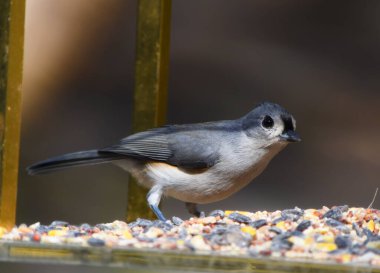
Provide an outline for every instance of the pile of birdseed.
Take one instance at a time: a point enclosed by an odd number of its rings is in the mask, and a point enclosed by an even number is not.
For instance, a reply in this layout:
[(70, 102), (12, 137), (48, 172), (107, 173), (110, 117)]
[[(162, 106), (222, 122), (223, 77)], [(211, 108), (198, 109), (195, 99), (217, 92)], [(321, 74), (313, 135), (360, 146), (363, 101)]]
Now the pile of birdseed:
[(92, 226), (85, 224), (75, 226), (63, 221), (54, 221), (49, 226), (38, 223), (28, 226), (23, 224), (8, 231), (0, 227), (0, 243), (14, 241), (32, 242), (42, 244), (53, 244), (92, 247), (155, 249), (171, 250), (204, 254), (238, 255), (250, 257), (277, 257), (334, 261), (338, 263), (362, 263), (380, 266), (380, 211), (375, 209), (353, 208), (346, 206), (337, 206), (330, 209), (326, 207), (319, 209), (308, 209), (304, 210), (297, 208), (271, 212), (263, 211), (258, 212), (226, 211), (217, 210), (204, 217), (185, 220), (175, 217), (165, 222), (140, 219), (128, 224), (120, 221)]

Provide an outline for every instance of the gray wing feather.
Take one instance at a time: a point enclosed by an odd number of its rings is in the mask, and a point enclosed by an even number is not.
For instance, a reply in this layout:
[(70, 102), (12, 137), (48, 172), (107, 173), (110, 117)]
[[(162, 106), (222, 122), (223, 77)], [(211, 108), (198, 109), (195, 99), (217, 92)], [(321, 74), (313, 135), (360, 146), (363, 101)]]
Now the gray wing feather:
[(179, 126), (173, 125), (154, 129), (132, 135), (120, 141), (118, 145), (103, 149), (98, 152), (103, 153), (114, 153), (123, 155), (145, 161), (154, 161), (165, 162), (172, 165), (180, 167), (194, 169), (211, 167), (216, 163), (219, 157), (215, 145), (197, 130), (190, 129), (184, 130)]

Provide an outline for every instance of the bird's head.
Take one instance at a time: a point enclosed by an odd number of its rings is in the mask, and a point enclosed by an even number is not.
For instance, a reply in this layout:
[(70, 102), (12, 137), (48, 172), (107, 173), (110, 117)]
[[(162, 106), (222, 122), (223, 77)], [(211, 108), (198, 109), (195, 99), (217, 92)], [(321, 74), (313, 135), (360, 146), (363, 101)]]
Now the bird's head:
[(274, 103), (264, 102), (255, 107), (254, 109), (242, 118), (242, 127), (247, 136), (253, 140), (258, 147), (268, 147), (274, 144), (287, 144), (291, 142), (298, 142), (302, 140), (296, 131), (296, 122), (292, 115), (279, 105)]

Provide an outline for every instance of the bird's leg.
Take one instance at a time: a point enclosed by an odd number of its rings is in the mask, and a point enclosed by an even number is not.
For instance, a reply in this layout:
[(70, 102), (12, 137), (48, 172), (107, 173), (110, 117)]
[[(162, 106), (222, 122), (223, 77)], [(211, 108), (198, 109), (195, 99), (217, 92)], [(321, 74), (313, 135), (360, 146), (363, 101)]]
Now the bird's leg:
[(147, 201), (150, 207), (153, 211), (159, 220), (164, 221), (166, 221), (166, 219), (161, 211), (160, 212), (159, 205), (160, 201), (163, 191), (162, 186), (156, 185), (150, 189), (150, 190), (147, 195)]
[(187, 209), (189, 213), (197, 217), (200, 217), (201, 216), (201, 212), (197, 209), (197, 204), (188, 202), (185, 203)]

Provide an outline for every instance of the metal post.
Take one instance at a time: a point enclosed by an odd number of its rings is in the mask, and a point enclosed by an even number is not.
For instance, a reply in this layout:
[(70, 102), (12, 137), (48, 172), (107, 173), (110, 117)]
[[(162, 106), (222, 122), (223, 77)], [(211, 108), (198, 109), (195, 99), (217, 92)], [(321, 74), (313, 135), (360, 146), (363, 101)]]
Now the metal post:
[(24, 32), (25, 4), (25, 0), (2, 0), (0, 3), (0, 139), (1, 143), (0, 150), (0, 225), (9, 228), (13, 227), (15, 223), (16, 211), (17, 183), (18, 173), (19, 148), (21, 113), (21, 93), (23, 58)]
[[(138, 12), (136, 56), (134, 104), (133, 127), (134, 133), (162, 125), (165, 122), (167, 99), (169, 53), (171, 1), (172, 0), (140, 0), (138, 4)], [(146, 201), (147, 190), (138, 185), (132, 178), (128, 186), (128, 196), (127, 221), (134, 221), (137, 217), (146, 218), (152, 218), (155, 216), (148, 207)]]

